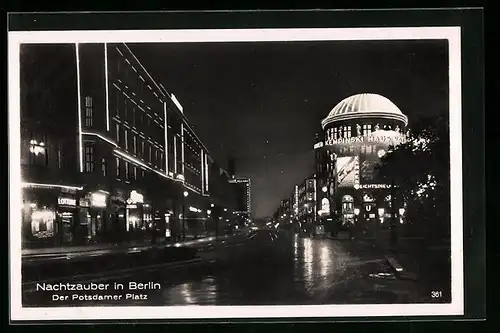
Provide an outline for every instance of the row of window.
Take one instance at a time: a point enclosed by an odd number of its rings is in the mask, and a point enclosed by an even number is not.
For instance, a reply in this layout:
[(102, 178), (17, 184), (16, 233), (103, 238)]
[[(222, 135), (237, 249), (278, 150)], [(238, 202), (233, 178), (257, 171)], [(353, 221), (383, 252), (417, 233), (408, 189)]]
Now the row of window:
[(153, 145), (151, 142), (129, 130), (124, 127), (122, 131), (120, 124), (116, 122), (115, 127), (115, 136), (117, 144), (128, 152), (131, 153), (156, 168), (163, 170), (165, 169), (165, 158), (163, 150)]
[[(381, 129), (388, 130), (392, 130), (393, 126), (389, 124), (382, 125), (378, 124), (372, 127), (372, 124), (365, 124), (361, 125), (357, 124), (354, 128), (350, 125), (329, 128), (326, 132), (326, 140), (338, 139), (343, 138), (350, 138), (353, 136), (366, 136), (373, 132), (373, 131), (377, 131)], [(400, 128), (397, 125), (394, 129), (399, 132)]]
[(114, 110), (114, 116), (115, 116), (122, 121), (139, 130), (147, 133), (158, 139), (162, 138), (164, 134), (163, 118), (159, 118), (152, 116), (152, 112), (149, 112), (137, 105), (141, 103), (132, 96), (127, 96), (115, 86), (112, 90), (113, 97), (112, 100), (112, 104), (109, 109)]
[[(96, 166), (97, 162), (99, 163), (100, 168), (100, 172), (103, 177), (108, 177), (108, 161), (104, 158), (99, 159), (101, 160), (96, 161), (95, 154), (95, 147), (93, 143), (88, 142), (84, 146), (84, 173), (92, 173), (96, 172)], [(143, 178), (145, 177), (145, 170), (127, 161), (124, 161), (117, 157), (115, 158), (116, 174), (116, 178), (120, 180), (122, 179), (128, 181), (133, 180), (137, 180), (139, 175)]]
[(110, 66), (113, 69), (111, 74), (126, 85), (130, 91), (133, 91), (140, 95), (142, 100), (141, 104), (152, 111), (157, 117), (163, 115), (163, 110), (160, 93), (156, 89), (153, 83), (146, 79), (137, 67), (129, 59), (128, 52), (122, 52), (119, 48), (115, 48), (115, 52), (112, 53), (111, 61), (114, 62), (114, 66)]

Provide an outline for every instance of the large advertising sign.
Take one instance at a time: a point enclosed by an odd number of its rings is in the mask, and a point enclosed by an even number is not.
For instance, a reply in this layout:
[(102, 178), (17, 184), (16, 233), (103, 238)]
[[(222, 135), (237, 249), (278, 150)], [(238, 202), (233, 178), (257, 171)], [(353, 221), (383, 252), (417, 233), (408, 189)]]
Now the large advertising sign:
[(348, 157), (338, 157), (336, 164), (336, 172), (338, 180), (338, 187), (353, 187), (359, 183), (359, 160), (358, 156), (350, 156)]
[[(380, 182), (377, 176), (376, 166), (380, 163), (380, 159), (384, 156), (390, 146), (394, 146), (406, 142), (406, 135), (397, 131), (385, 130), (378, 130), (367, 135), (347, 138), (330, 139), (325, 141), (325, 146), (329, 147), (337, 156), (337, 173), (339, 177), (339, 186), (353, 186), (357, 187), (369, 184), (376, 184)], [(357, 173), (353, 172), (356, 168), (353, 165), (357, 166)], [(356, 160), (354, 163), (354, 156), (356, 156)]]
[(377, 183), (377, 175), (376, 166), (380, 163), (380, 159), (377, 154), (364, 154), (360, 156), (360, 183), (364, 184)]

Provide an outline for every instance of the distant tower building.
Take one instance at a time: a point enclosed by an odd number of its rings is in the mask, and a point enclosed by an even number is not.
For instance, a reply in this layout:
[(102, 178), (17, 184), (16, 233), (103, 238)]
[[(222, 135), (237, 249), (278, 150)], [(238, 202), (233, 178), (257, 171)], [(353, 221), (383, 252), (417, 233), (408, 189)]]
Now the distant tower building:
[(251, 180), (248, 178), (243, 178), (239, 177), (237, 178), (233, 178), (228, 181), (236, 187), (237, 205), (235, 213), (241, 217), (242, 221), (251, 218)]

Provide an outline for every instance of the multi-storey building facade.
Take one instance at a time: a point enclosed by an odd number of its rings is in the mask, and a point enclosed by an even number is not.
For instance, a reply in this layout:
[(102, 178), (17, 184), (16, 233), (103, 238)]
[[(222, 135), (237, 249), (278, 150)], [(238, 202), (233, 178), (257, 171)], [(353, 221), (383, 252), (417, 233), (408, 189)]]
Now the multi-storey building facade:
[(235, 214), (238, 218), (240, 226), (247, 222), (248, 222), (251, 216), (251, 180), (248, 178), (236, 177), (238, 178), (231, 178), (229, 181), (233, 186), (236, 197), (236, 209)]
[[(178, 238), (187, 234), (202, 234), (207, 232), (208, 210), (213, 205), (211, 198), (212, 160), (207, 149), (189, 126), (181, 105), (175, 96), (157, 83), (126, 44), (74, 44), (63, 46), (75, 70), (64, 91), (52, 92), (51, 100), (57, 100), (60, 94), (67, 92), (73, 101), (53, 109), (37, 107), (33, 101), (22, 106), (21, 115), (23, 132), (21, 145), (24, 188), (24, 232), (26, 243), (49, 244), (75, 244), (102, 241), (165, 237)], [(30, 87), (28, 82), (24, 88), (30, 96)]]
[(305, 179), (302, 183), (298, 185), (298, 213), (297, 217), (301, 227), (301, 229), (305, 230), (309, 232), (313, 232), (315, 226), (317, 210), (316, 212), (316, 178), (312, 176)]
[[(386, 98), (376, 94), (358, 94), (347, 98), (338, 103), (321, 123), (324, 135), (323, 140), (317, 142), (315, 146), (316, 150), (317, 172), (322, 175), (323, 184), (330, 196), (335, 208), (330, 209), (336, 213), (340, 226), (349, 228), (355, 225), (374, 230), (391, 216), (394, 210), (401, 216), (405, 211), (401, 208), (392, 209), (391, 190), (392, 184), (382, 183), (377, 177), (376, 166), (384, 155), (390, 145), (396, 145), (406, 140), (404, 131), (408, 122), (407, 118), (396, 105)], [(332, 188), (330, 180), (334, 180)]]

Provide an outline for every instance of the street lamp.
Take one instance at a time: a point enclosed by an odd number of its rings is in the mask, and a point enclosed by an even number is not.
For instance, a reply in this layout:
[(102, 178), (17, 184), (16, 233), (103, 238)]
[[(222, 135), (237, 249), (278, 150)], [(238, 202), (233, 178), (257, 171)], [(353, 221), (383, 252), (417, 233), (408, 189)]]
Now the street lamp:
[(322, 192), (326, 193), (327, 191), (328, 190), (326, 186), (323, 186), (322, 188)]
[(187, 239), (186, 238), (186, 226), (185, 209), (185, 201), (184, 199), (189, 195), (188, 191), (184, 191), (183, 194), (182, 212), (182, 230), (183, 240)]

